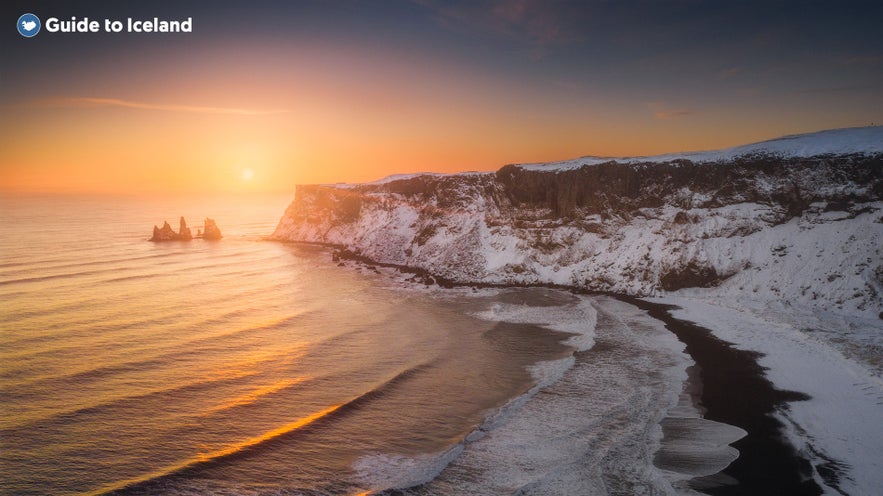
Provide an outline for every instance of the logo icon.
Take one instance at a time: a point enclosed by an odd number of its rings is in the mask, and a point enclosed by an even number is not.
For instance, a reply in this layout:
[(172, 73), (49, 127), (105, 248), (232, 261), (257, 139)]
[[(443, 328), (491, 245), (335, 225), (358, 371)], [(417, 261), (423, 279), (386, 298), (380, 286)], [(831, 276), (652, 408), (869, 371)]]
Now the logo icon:
[(17, 24), (18, 31), (22, 36), (30, 38), (38, 34), (41, 28), (41, 23), (39, 18), (35, 15), (30, 13), (26, 13), (19, 17)]

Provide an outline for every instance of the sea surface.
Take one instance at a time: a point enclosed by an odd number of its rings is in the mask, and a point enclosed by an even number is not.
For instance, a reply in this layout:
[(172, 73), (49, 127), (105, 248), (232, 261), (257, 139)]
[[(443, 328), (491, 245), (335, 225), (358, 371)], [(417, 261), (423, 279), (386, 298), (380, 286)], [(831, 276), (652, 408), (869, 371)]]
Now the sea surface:
[[(412, 283), (392, 270), (332, 262), (328, 248), (267, 242), (290, 197), (224, 197), (184, 198), (6, 196), (0, 204), (0, 494), (30, 495), (121, 494), (358, 494), (387, 491), (408, 494), (667, 494), (678, 481), (676, 460), (664, 471), (652, 463), (662, 437), (661, 421), (675, 409), (690, 417), (683, 390), (690, 361), (679, 341), (639, 309), (611, 298), (582, 296), (546, 289), (443, 290)], [(153, 225), (168, 220), (175, 229), (182, 214), (195, 233), (205, 217), (215, 218), (225, 237), (219, 241), (149, 243)]]

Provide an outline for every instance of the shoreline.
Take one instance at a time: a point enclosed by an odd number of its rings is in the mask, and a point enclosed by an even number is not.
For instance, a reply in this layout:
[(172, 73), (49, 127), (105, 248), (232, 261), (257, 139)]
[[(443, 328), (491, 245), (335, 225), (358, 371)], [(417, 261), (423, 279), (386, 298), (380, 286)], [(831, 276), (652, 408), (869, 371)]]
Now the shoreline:
[[(732, 343), (719, 339), (708, 329), (688, 321), (675, 318), (670, 313), (678, 306), (646, 301), (634, 296), (588, 290), (576, 287), (550, 283), (524, 284), (503, 284), (459, 282), (435, 275), (424, 269), (396, 264), (378, 262), (335, 244), (314, 242), (282, 241), (267, 237), (269, 241), (332, 248), (333, 261), (352, 261), (370, 266), (391, 268), (403, 273), (414, 274), (413, 281), (448, 289), (456, 287), (494, 288), (538, 287), (563, 290), (578, 294), (610, 296), (648, 312), (649, 316), (662, 322), (686, 347), (686, 352), (697, 363), (687, 382), (698, 379), (700, 383), (687, 386), (699, 390), (698, 398), (704, 419), (731, 425), (745, 430), (748, 435), (730, 445), (739, 450), (739, 457), (718, 474), (690, 479), (687, 484), (693, 489), (715, 496), (726, 496), (746, 494), (772, 494), (817, 495), (825, 492), (812, 476), (813, 467), (810, 461), (799, 454), (796, 447), (788, 442), (784, 425), (773, 414), (787, 407), (788, 403), (811, 399), (808, 395), (799, 392), (779, 390), (767, 377), (764, 369), (758, 362), (761, 353), (737, 349)], [(831, 474), (831, 482), (836, 483), (837, 474)]]
[[(669, 311), (677, 306), (650, 302), (627, 296), (617, 297), (646, 311), (652, 317), (660, 321), (686, 345), (686, 351), (696, 363), (696, 373), (701, 384), (700, 405), (705, 412), (703, 418), (738, 427), (746, 431), (748, 435), (730, 445), (739, 450), (739, 457), (717, 475), (692, 479), (689, 484), (693, 488), (715, 496), (725, 496), (741, 494), (776, 494), (815, 495), (822, 494), (823, 490), (812, 477), (813, 468), (810, 461), (801, 456), (785, 437), (785, 425), (772, 415), (792, 402), (809, 400), (809, 396), (799, 392), (780, 390), (767, 378), (763, 368), (757, 361), (761, 353), (736, 349), (733, 344), (714, 336), (710, 330), (691, 322), (674, 318)], [(722, 475), (733, 479), (730, 483)]]

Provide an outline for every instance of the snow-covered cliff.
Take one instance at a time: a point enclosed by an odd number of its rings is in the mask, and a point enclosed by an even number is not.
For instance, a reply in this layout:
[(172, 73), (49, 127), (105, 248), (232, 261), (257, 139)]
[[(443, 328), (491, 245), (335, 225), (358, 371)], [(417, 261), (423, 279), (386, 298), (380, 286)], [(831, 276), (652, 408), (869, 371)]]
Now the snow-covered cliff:
[(453, 281), (514, 284), (551, 283), (636, 295), (699, 294), (740, 301), (742, 306), (775, 305), (853, 316), (880, 322), (883, 301), (883, 127), (865, 127), (799, 135), (718, 151), (631, 158), (588, 157), (559, 163), (508, 165), (493, 173), (427, 174), (396, 176), (369, 184), (300, 186), (272, 236), (276, 240), (317, 242), (338, 245), (379, 262), (416, 267)]

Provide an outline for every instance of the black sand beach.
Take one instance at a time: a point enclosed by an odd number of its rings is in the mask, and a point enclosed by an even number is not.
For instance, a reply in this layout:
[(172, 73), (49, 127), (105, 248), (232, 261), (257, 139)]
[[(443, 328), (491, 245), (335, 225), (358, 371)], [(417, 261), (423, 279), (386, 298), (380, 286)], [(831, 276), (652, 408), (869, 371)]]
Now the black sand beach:
[[(786, 408), (789, 402), (808, 400), (808, 396), (799, 392), (778, 390), (766, 377), (764, 370), (758, 363), (759, 353), (734, 348), (732, 344), (715, 337), (711, 331), (693, 323), (673, 318), (669, 312), (674, 306), (648, 302), (634, 297), (617, 294), (607, 294), (644, 310), (652, 317), (659, 320), (686, 345), (686, 351), (696, 363), (691, 372), (691, 380), (699, 380), (699, 402), (706, 419), (738, 427), (746, 431), (747, 435), (731, 445), (739, 451), (739, 457), (718, 475), (694, 478), (689, 484), (696, 490), (715, 496), (760, 495), (818, 495), (824, 492), (812, 477), (812, 465), (785, 440), (782, 423), (772, 416), (777, 410)], [(393, 268), (405, 273), (415, 274), (414, 280), (447, 288), (462, 286), (479, 288), (502, 287), (545, 287), (585, 294), (600, 294), (579, 288), (552, 284), (510, 285), (479, 283), (459, 283), (435, 276), (422, 269), (394, 264), (381, 263), (353, 253), (336, 244), (301, 243), (331, 247), (339, 258), (370, 266)], [(819, 467), (819, 471), (829, 484), (836, 487), (837, 477), (836, 468)]]
[(686, 352), (695, 360), (701, 387), (700, 403), (705, 410), (705, 418), (739, 427), (747, 431), (747, 435), (732, 445), (740, 451), (740, 456), (719, 475), (694, 479), (691, 484), (695, 489), (717, 496), (750, 495), (822, 495), (822, 490), (811, 477), (811, 466), (783, 437), (783, 425), (771, 415), (777, 410), (786, 407), (789, 402), (809, 399), (805, 394), (779, 390), (765, 377), (764, 370), (758, 363), (759, 353), (735, 349), (731, 344), (716, 338), (710, 331), (695, 324), (673, 318), (669, 312), (672, 306), (652, 303), (629, 297), (620, 298), (647, 311), (649, 315), (662, 321), (686, 346)]

